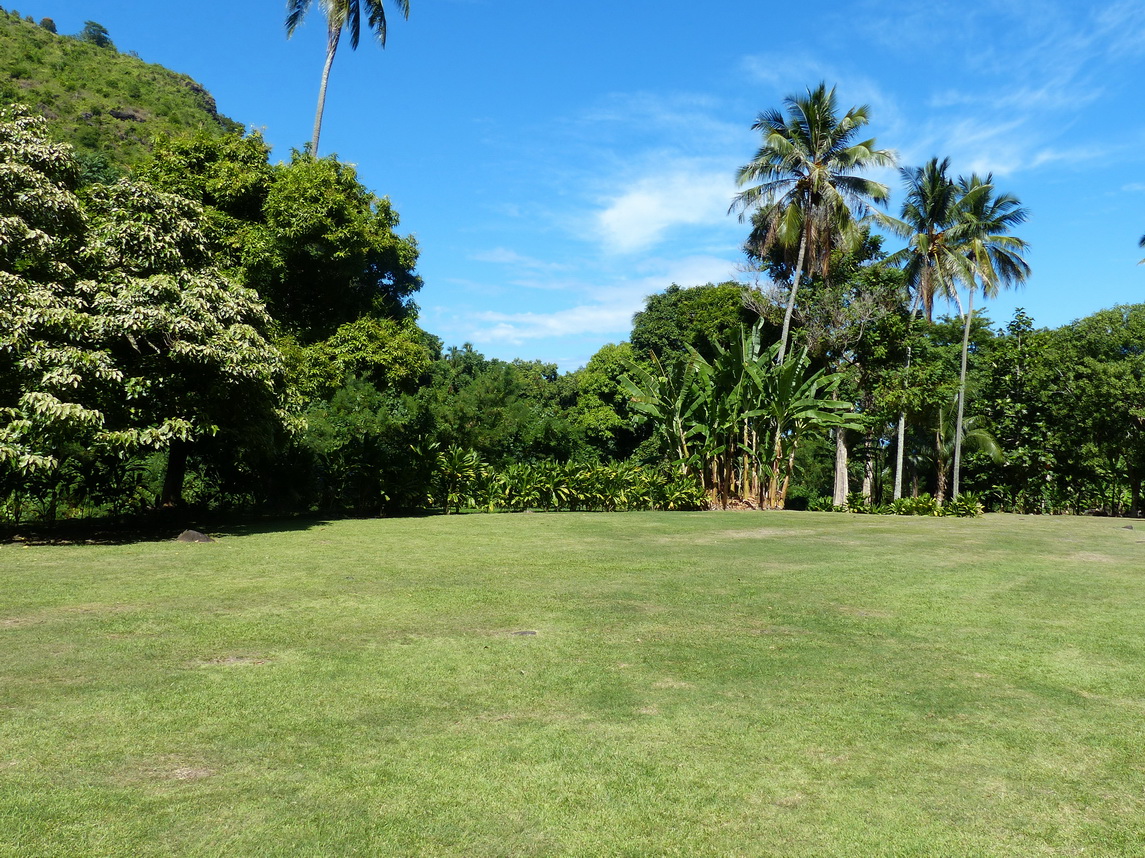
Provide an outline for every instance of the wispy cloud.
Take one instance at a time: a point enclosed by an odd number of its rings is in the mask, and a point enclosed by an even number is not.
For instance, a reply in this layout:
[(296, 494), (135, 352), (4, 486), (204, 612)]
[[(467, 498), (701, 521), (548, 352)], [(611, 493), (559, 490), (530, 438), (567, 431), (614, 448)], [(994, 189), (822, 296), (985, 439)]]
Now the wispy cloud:
[(692, 171), (677, 168), (674, 173), (649, 175), (629, 183), (620, 193), (605, 200), (603, 209), (595, 216), (595, 231), (606, 250), (612, 253), (631, 253), (646, 250), (664, 240), (674, 227), (706, 225), (720, 226), (727, 221), (727, 210), (735, 191), (730, 172), (699, 168)]
[(516, 313), (485, 311), (463, 318), (453, 318), (452, 325), (467, 339), (491, 345), (519, 345), (533, 340), (589, 335), (620, 340), (628, 335), (633, 315), (643, 308), (645, 299), (674, 283), (685, 286), (724, 281), (735, 277), (735, 263), (730, 259), (711, 256), (689, 256), (681, 259), (648, 259), (638, 266), (638, 277), (617, 277), (606, 282), (585, 286), (579, 291), (587, 300), (575, 306), (547, 312), (528, 311)]
[[(814, 43), (797, 39), (781, 51), (753, 53), (736, 66), (737, 84), (713, 94), (611, 92), (546, 124), (542, 133), (500, 155), (509, 163), (527, 165), (513, 175), (521, 185), (520, 206), (499, 212), (508, 220), (487, 231), (488, 248), (468, 254), (477, 265), (466, 275), (495, 284), (504, 297), (494, 311), (489, 303), (435, 310), (432, 327), (453, 340), (468, 340), (496, 354), (541, 347), (578, 353), (590, 342), (623, 339), (646, 297), (674, 282), (687, 286), (734, 277), (746, 228), (726, 211), (737, 190), (733, 176), (760, 143), (750, 124), (759, 110), (780, 106), (781, 98), (823, 81), (837, 85), (840, 106), (871, 105), (870, 133), (881, 147), (895, 147), (904, 165), (920, 164), (932, 156), (950, 156), (956, 174), (992, 173), (1028, 199), (1044, 180), (1129, 155), (1142, 142), (1111, 136), (1092, 118), (1107, 105), (1123, 111), (1127, 69), (1141, 70), (1134, 57), (1145, 55), (1145, 0), (1084, 5), (1057, 0), (995, 0), (991, 3), (919, 6), (914, 0), (856, 0), (859, 12), (817, 33)], [(855, 33), (877, 60), (865, 62), (861, 51), (831, 49), (855, 42)], [(900, 181), (894, 170), (879, 170), (870, 176), (897, 189)], [(1122, 190), (1139, 194), (1145, 187), (1135, 182)], [(1131, 172), (1120, 175), (1117, 186), (1134, 177)]]
[(490, 249), (476, 252), (469, 257), (475, 261), (496, 264), (508, 265), (531, 271), (548, 271), (553, 272), (568, 271), (569, 265), (539, 259), (524, 255), (502, 246)]
[[(931, 4), (924, 9), (911, 0), (865, 0), (854, 18), (860, 30), (906, 70), (926, 70), (915, 84), (897, 88), (897, 99), (866, 79), (865, 70), (842, 63), (839, 68), (809, 56), (786, 58), (762, 55), (745, 60), (745, 70), (759, 81), (796, 89), (818, 80), (847, 82), (842, 97), (871, 102), (880, 140), (895, 140), (905, 163), (918, 163), (933, 155), (950, 155), (958, 172), (976, 171), (1007, 175), (1052, 164), (1083, 164), (1109, 153), (1110, 142), (1095, 134), (1091, 143), (1080, 136), (1090, 129), (1075, 127), (1083, 109), (1112, 96), (1111, 88), (1125, 77), (1124, 61), (1145, 54), (1145, 2), (1133, 0), (1098, 5), (1026, 0), (1004, 0), (981, 6)], [(825, 42), (844, 38), (841, 30), (823, 35)], [(942, 32), (945, 38), (935, 43), (934, 32)], [(907, 100), (912, 90), (920, 95), (916, 101)], [(935, 48), (920, 55), (921, 45)]]
[(728, 121), (723, 115), (724, 104), (714, 96), (692, 93), (611, 93), (590, 106), (566, 119), (567, 125), (593, 144), (605, 150), (619, 148), (628, 152), (633, 143), (641, 150), (668, 150), (684, 156), (699, 154), (709, 158), (714, 152), (734, 150), (743, 138), (744, 128), (741, 124)]

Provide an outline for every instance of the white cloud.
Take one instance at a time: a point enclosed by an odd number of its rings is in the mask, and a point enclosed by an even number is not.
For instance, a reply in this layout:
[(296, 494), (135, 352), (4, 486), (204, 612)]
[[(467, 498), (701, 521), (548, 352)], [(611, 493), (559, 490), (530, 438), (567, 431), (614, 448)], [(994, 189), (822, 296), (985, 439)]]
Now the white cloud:
[(463, 324), (465, 338), (481, 346), (502, 345), (519, 345), (531, 340), (572, 337), (587, 335), (621, 340), (630, 332), (632, 316), (643, 308), (645, 299), (675, 283), (682, 286), (691, 286), (731, 279), (735, 277), (735, 263), (731, 259), (714, 256), (689, 256), (676, 259), (648, 259), (639, 266), (640, 277), (615, 279), (608, 283), (580, 289), (589, 301), (578, 305), (549, 312), (478, 312)]
[(634, 311), (628, 303), (607, 305), (583, 305), (546, 313), (529, 312), (513, 314), (490, 312), (477, 314), (476, 319), (484, 324), (473, 330), (471, 338), (480, 343), (503, 343), (518, 345), (529, 340), (590, 334), (607, 336), (626, 331)]
[(504, 247), (497, 247), (492, 249), (476, 252), (469, 257), (475, 261), (497, 264), (509, 265), (521, 269), (532, 271), (567, 271), (569, 266), (530, 257)]
[(607, 200), (605, 208), (596, 215), (594, 232), (609, 253), (631, 253), (644, 250), (662, 241), (673, 228), (678, 226), (721, 225), (728, 220), (727, 210), (736, 190), (729, 172), (701, 171), (679, 172), (646, 176), (631, 183), (620, 194)]

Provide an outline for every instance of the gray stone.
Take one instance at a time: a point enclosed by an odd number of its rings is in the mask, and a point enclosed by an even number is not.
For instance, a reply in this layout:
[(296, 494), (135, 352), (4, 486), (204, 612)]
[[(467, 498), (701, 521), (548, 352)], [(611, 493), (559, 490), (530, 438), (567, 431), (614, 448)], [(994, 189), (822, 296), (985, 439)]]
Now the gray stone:
[(185, 542), (207, 543), (216, 541), (211, 537), (203, 533), (193, 530), (184, 530), (175, 540)]

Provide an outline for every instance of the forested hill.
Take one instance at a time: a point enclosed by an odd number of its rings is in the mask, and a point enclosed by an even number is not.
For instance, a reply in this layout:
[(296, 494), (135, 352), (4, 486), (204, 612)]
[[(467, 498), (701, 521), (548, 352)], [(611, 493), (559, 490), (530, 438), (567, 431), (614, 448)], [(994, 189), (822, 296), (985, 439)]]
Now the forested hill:
[(54, 137), (75, 147), (83, 169), (92, 180), (110, 179), (143, 158), (156, 137), (184, 134), (199, 129), (224, 131), (242, 129), (240, 124), (218, 113), (213, 97), (192, 78), (117, 50), (111, 33), (91, 23), (75, 36), (56, 34), (51, 18), (36, 22), (0, 7), (0, 103), (21, 102), (47, 119)]

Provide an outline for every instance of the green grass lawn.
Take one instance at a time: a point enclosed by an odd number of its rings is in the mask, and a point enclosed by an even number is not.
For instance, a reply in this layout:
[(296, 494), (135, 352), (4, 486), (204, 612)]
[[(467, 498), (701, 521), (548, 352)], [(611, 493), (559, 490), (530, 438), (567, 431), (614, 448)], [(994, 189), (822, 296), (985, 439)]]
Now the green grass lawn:
[(154, 542), (122, 546), (0, 546), (0, 856), (718, 855), (723, 856), (1137, 856), (1145, 854), (1145, 526), (1105, 519), (992, 516), (976, 520), (876, 517), (805, 513), (645, 513), (469, 516), (343, 522), (231, 532), (213, 544)]

